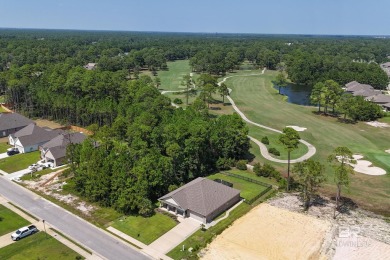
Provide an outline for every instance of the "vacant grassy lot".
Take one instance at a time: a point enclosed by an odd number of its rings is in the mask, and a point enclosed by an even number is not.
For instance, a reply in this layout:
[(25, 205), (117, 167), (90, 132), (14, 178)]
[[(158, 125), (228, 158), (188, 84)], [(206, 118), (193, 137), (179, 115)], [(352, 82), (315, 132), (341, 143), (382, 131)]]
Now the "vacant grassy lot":
[[(317, 115), (315, 107), (308, 107), (287, 103), (284, 97), (278, 94), (272, 83), (276, 73), (268, 70), (264, 75), (250, 76), (241, 76), (251, 74), (251, 72), (239, 71), (234, 77), (227, 79), (226, 83), (232, 90), (231, 97), (235, 100), (236, 104), (252, 121), (278, 129), (282, 129), (287, 125), (295, 125), (308, 128), (305, 132), (300, 132), (301, 138), (311, 143), (317, 148), (317, 152), (313, 159), (318, 160), (323, 164), (328, 165), (326, 159), (337, 146), (347, 146), (355, 153), (359, 153), (363, 155), (376, 166), (381, 167), (390, 173), (390, 154), (383, 152), (390, 148), (390, 136), (388, 128), (376, 128), (361, 122), (354, 124), (341, 123), (335, 117)], [(344, 194), (360, 204), (378, 212), (390, 213), (390, 174), (382, 176), (369, 176), (357, 173), (352, 178), (350, 192)], [(328, 184), (324, 190), (334, 194), (333, 175), (331, 168), (327, 166)], [(287, 165), (271, 163), (279, 169), (285, 169)], [(255, 147), (251, 149), (253, 154), (258, 155)], [(252, 132), (257, 132), (251, 128), (250, 134), (257, 138)]]
[(117, 220), (112, 223), (112, 227), (113, 227), (142, 242), (148, 245), (174, 227), (177, 223), (171, 218), (167, 216), (160, 213), (153, 214), (153, 216), (146, 218), (139, 216), (129, 216), (123, 217)]
[(39, 233), (32, 235), (21, 240), (8, 246), (1, 248), (0, 253), (0, 259), (38, 259), (42, 260), (47, 259), (47, 260), (54, 259), (67, 259), (72, 260), (76, 259), (79, 255), (75, 252), (58, 241), (50, 236), (45, 236), (44, 232), (39, 232)]
[(0, 153), (4, 153), (8, 151), (6, 150), (11, 147), (11, 146), (6, 143), (0, 143)]
[(250, 200), (254, 198), (260, 193), (266, 189), (264, 186), (241, 179), (229, 176), (224, 175), (220, 173), (219, 173), (206, 177), (212, 180), (219, 179), (220, 179), (233, 183), (233, 188), (237, 189), (241, 191), (240, 196), (246, 200)]
[[(20, 228), (29, 224), (29, 222), (15, 213), (9, 209), (2, 205), (0, 205), (0, 236), (16, 230)], [(1, 256), (0, 259), (2, 259)]]
[(34, 152), (21, 154), (14, 155), (3, 159), (0, 159), (0, 169), (8, 173), (12, 173), (21, 170), (25, 169), (30, 165), (37, 162), (40, 158), (40, 154), (38, 150)]

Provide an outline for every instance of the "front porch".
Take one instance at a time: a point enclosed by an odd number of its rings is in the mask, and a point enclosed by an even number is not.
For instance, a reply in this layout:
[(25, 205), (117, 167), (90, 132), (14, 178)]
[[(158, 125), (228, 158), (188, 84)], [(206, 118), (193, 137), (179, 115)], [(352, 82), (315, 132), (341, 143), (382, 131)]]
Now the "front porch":
[(187, 218), (185, 210), (181, 209), (179, 206), (175, 205), (172, 204), (174, 203), (170, 203), (165, 201), (160, 201), (160, 209), (164, 210), (178, 217)]

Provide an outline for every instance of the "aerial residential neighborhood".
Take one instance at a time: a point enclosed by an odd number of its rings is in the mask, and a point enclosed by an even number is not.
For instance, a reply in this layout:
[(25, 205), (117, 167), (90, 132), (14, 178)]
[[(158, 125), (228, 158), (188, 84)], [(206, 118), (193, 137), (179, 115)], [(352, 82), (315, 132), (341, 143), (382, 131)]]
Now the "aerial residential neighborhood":
[(390, 260), (390, 32), (387, 19), (390, 2), (304, 1), (297, 3), (285, 0), (233, 2), (212, 1), (191, 3), (174, 1), (150, 2), (67, 1), (5, 2), (1, 5), (0, 38), (0, 259), (28, 259), (193, 260), (321, 259), (338, 260)]

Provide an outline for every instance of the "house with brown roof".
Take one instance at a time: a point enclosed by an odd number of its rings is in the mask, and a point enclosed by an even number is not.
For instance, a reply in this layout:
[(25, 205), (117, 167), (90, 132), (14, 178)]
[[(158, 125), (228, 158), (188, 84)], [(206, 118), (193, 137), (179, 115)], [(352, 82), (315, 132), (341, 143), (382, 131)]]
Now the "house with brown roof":
[(19, 150), (20, 153), (25, 153), (35, 151), (42, 145), (52, 139), (56, 136), (63, 132), (63, 130), (59, 130), (45, 129), (38, 126), (32, 123), (13, 134), (9, 135), (9, 144), (12, 145)]
[(52, 162), (55, 168), (56, 167), (66, 163), (66, 151), (67, 147), (70, 143), (74, 144), (78, 144), (82, 142), (87, 138), (84, 134), (76, 132), (77, 133), (63, 133), (57, 136), (46, 143), (41, 147), (41, 158), (45, 160), (45, 162)]
[(199, 221), (205, 224), (210, 222), (220, 214), (240, 201), (240, 191), (208, 179), (200, 177), (158, 199), (160, 202), (160, 207), (176, 215), (184, 217), (189, 217)]
[(17, 113), (0, 113), (0, 137), (6, 137), (10, 135), (15, 133), (28, 125), (34, 122), (34, 121), (27, 118)]

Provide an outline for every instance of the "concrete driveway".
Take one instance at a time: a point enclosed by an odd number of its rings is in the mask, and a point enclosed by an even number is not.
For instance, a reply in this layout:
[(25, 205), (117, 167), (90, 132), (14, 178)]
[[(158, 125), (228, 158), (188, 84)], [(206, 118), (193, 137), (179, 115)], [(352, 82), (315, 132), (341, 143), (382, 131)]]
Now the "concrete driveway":
[(0, 155), (0, 159), (6, 158), (9, 157), (6, 152), (5, 153), (1, 153)]
[(14, 180), (13, 179), (22, 177), (22, 176), (31, 172), (32, 171), (28, 169), (24, 169), (7, 175), (4, 177), (10, 180)]
[(157, 251), (163, 254), (166, 254), (194, 233), (200, 228), (201, 222), (195, 220), (191, 218), (185, 218), (179, 224), (159, 238), (152, 243), (143, 251), (147, 253), (149, 249), (150, 250)]

